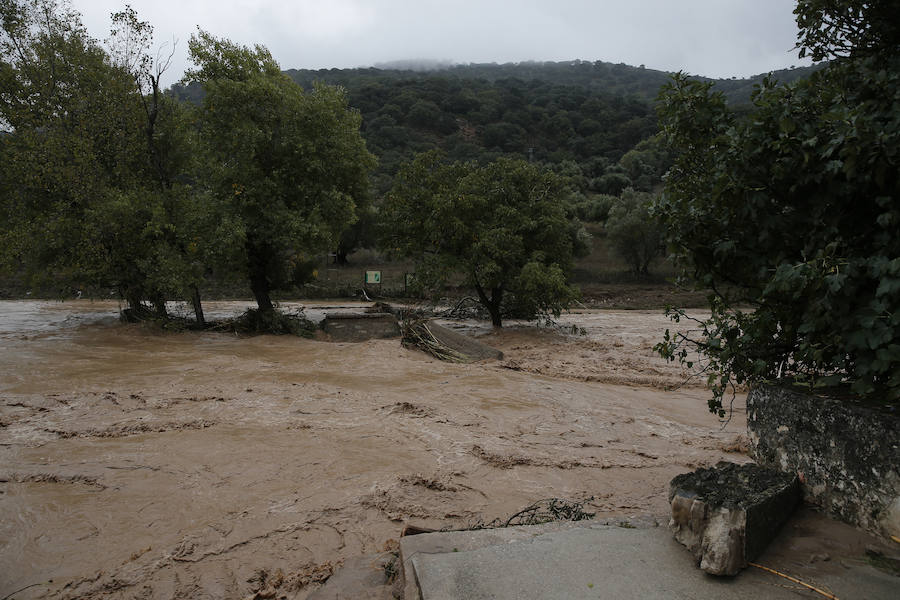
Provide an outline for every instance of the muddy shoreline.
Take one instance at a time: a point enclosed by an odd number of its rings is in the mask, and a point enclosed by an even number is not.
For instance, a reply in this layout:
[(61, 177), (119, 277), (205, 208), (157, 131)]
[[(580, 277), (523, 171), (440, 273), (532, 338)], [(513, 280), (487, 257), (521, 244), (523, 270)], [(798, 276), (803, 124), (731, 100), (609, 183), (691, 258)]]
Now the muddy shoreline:
[[(742, 405), (725, 427), (706, 411), (706, 391), (696, 387), (673, 389), (685, 376), (653, 355), (650, 348), (668, 324), (659, 311), (587, 311), (563, 316), (560, 328), (511, 327), (495, 334), (474, 321), (460, 325), (504, 351), (504, 361), (470, 365), (442, 363), (390, 340), (343, 344), (274, 336), (245, 337), (208, 333), (169, 334), (115, 321), (115, 303), (0, 302), (0, 597), (32, 584), (15, 598), (242, 598), (277, 579), (279, 597), (305, 598), (341, 559), (389, 547), (407, 521), (431, 528), (458, 528), (510, 514), (542, 498), (559, 497), (584, 501), (599, 516), (665, 515), (667, 483), (674, 475), (722, 460), (746, 461)], [(209, 303), (212, 314), (239, 311), (238, 303)], [(324, 310), (349, 303), (309, 303)]]

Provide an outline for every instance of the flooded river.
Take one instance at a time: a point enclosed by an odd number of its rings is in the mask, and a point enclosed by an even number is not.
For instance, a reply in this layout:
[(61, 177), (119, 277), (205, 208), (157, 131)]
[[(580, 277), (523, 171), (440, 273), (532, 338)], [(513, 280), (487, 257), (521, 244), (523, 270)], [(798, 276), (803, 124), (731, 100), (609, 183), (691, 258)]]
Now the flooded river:
[[(678, 369), (654, 357), (651, 348), (668, 324), (660, 313), (596, 311), (565, 315), (559, 328), (514, 327), (495, 334), (477, 323), (462, 324), (505, 353), (503, 361), (466, 365), (444, 363), (387, 339), (354, 344), (270, 336), (245, 337), (216, 333), (168, 333), (118, 322), (116, 302), (0, 302), (0, 598), (19, 590), (14, 598), (241, 598), (276, 580), (279, 597), (304, 598), (346, 557), (378, 551), (398, 537), (405, 522), (433, 528), (458, 528), (510, 514), (538, 500), (552, 496), (584, 501), (597, 516), (665, 515), (667, 482), (676, 474), (725, 459), (743, 461), (745, 418), (740, 406), (725, 428), (705, 408), (706, 391), (696, 388), (666, 389), (684, 379)], [(306, 311), (315, 320), (329, 310), (350, 310), (364, 305), (314, 302)], [(212, 303), (206, 307), (208, 318), (239, 313), (245, 303)]]

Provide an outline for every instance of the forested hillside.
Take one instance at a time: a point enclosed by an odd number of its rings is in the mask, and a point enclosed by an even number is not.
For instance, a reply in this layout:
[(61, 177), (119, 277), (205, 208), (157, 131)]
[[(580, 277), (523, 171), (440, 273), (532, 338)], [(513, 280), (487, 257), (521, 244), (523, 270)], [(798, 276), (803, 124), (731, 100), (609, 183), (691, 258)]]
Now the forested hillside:
[[(668, 81), (671, 73), (650, 68), (598, 61), (573, 60), (560, 62), (537, 62), (469, 64), (455, 65), (413, 61), (401, 61), (379, 65), (375, 68), (302, 70), (291, 69), (286, 72), (295, 80), (305, 86), (311, 85), (313, 81), (325, 81), (350, 87), (359, 85), (367, 80), (387, 78), (407, 79), (411, 76), (439, 76), (460, 79), (482, 79), (489, 82), (512, 78), (528, 81), (537, 80), (559, 85), (574, 85), (618, 95), (636, 95), (648, 100), (655, 100), (661, 86)], [(753, 85), (762, 82), (765, 73), (746, 78), (713, 79), (695, 76), (700, 81), (713, 81), (732, 103), (747, 103)], [(792, 82), (817, 70), (820, 66), (777, 70), (771, 74), (782, 83)]]
[[(422, 151), (440, 147), (451, 159), (489, 161), (503, 154), (514, 154), (549, 165), (569, 178), (573, 188), (581, 193), (617, 194), (627, 186), (647, 190), (657, 183), (667, 164), (651, 140), (657, 130), (654, 102), (660, 87), (670, 79), (667, 72), (599, 61), (531, 62), (510, 64), (420, 65), (406, 60), (398, 69), (384, 68), (289, 70), (285, 73), (308, 90), (317, 82), (345, 87), (350, 106), (359, 110), (363, 118), (362, 130), (369, 149), (379, 157), (374, 186), (379, 193), (387, 191), (399, 166)], [(762, 80), (762, 75), (747, 79), (715, 80), (715, 84), (734, 104), (748, 103), (753, 86)], [(778, 71), (772, 74), (780, 81), (791, 81), (808, 74), (814, 67)], [(203, 94), (199, 86), (174, 87), (177, 97), (198, 101)], [(636, 153), (623, 163), (622, 157), (641, 143)]]

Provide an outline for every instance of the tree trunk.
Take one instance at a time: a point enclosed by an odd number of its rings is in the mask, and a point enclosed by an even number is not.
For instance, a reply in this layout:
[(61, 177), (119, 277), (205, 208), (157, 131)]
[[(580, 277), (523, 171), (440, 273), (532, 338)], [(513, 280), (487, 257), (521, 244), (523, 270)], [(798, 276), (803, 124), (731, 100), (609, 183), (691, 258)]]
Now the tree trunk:
[(271, 287), (267, 275), (267, 267), (266, 253), (265, 249), (247, 240), (246, 245), (248, 260), (248, 270), (251, 290), (257, 303), (260, 312), (274, 312), (274, 306), (271, 300), (270, 293)]
[(488, 308), (491, 315), (493, 328), (502, 328), (501, 313), (501, 308), (503, 293), (502, 287), (492, 288), (490, 305)]
[(166, 306), (166, 301), (164, 297), (160, 294), (155, 294), (152, 300), (152, 304), (154, 308), (154, 311), (157, 317), (165, 319), (168, 316)]
[(205, 327), (206, 322), (202, 307), (201, 299), (199, 289), (197, 285), (192, 285), (192, 291), (191, 300), (195, 314), (195, 319), (198, 324)]
[(500, 311), (500, 307), (502, 296), (502, 289), (496, 288), (492, 288), (491, 298), (488, 298), (481, 285), (476, 282), (475, 287), (477, 293), (481, 304), (487, 309), (491, 317), (493, 327), (498, 328), (502, 328), (502, 320)]
[(140, 296), (136, 294), (132, 291), (128, 291), (120, 295), (124, 296), (129, 309), (133, 311), (138, 311), (144, 308), (143, 307)]
[(502, 323), (500, 311), (499, 307), (495, 306), (488, 306), (488, 310), (491, 316), (492, 326), (496, 328), (502, 328)]
[(270, 312), (274, 311), (274, 306), (271, 300), (270, 293), (270, 287), (267, 279), (264, 273), (255, 272), (251, 274), (250, 281), (251, 289), (258, 306), (258, 309), (262, 312)]

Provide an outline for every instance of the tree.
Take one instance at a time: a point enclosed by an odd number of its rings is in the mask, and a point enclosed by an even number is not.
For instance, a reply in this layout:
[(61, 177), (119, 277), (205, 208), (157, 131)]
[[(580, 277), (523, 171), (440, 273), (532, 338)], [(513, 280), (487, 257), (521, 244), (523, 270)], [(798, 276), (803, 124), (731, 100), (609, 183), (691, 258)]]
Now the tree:
[[(666, 179), (666, 189), (654, 209), (667, 225), (667, 239), (686, 276), (712, 291), (712, 317), (700, 323), (699, 337), (667, 336), (657, 349), (667, 358), (694, 364), (687, 351), (698, 350), (713, 393), (710, 409), (723, 413), (722, 398), (729, 384), (755, 383), (787, 376), (817, 385), (843, 383), (860, 395), (896, 402), (900, 399), (900, 236), (896, 235), (900, 217), (900, 62), (897, 44), (882, 44), (895, 25), (874, 19), (888, 2), (799, 2), (800, 47), (818, 57), (839, 57), (809, 78), (783, 87), (768, 79), (755, 95), (753, 112), (740, 118), (728, 110), (721, 95), (710, 92), (709, 86), (677, 75), (661, 96), (661, 120), (664, 132), (678, 156)], [(839, 15), (841, 24), (836, 30), (830, 26)]]
[[(48, 1), (5, 1), (0, 4), (2, 27), (0, 32), (0, 122), (9, 133), (3, 139), (4, 150), (3, 174), (11, 189), (2, 196), (4, 243), (0, 251), (6, 255), (6, 263), (15, 269), (23, 265), (31, 275), (45, 274), (50, 267), (72, 282), (100, 268), (90, 231), (83, 227), (86, 211), (98, 191), (105, 192), (108, 182), (106, 165), (116, 165), (121, 142), (128, 137), (116, 131), (117, 121), (128, 120), (124, 114), (114, 121), (105, 117), (103, 96), (121, 88), (122, 81), (107, 67), (102, 49), (86, 34), (77, 13)], [(98, 139), (111, 134), (113, 143), (100, 147)]]
[(370, 204), (357, 205), (356, 215), (358, 220), (342, 232), (335, 250), (335, 263), (343, 266), (348, 264), (348, 256), (359, 248), (373, 248), (377, 243), (376, 234), (377, 222), (377, 208)]
[(619, 163), (633, 184), (634, 189), (641, 191), (653, 191), (661, 185), (663, 176), (671, 165), (672, 159), (658, 135), (640, 142), (631, 150), (622, 156)]
[(900, 47), (900, 22), (897, 18), (897, 5), (893, 0), (799, 0), (794, 12), (799, 30), (797, 47), (801, 58), (807, 56), (817, 61), (833, 58), (846, 57), (856, 58), (895, 55)]
[(130, 76), (133, 84), (127, 101), (139, 103), (141, 118), (135, 125), (143, 129), (144, 141), (132, 150), (144, 161), (140, 179), (134, 183), (142, 188), (136, 202), (124, 202), (124, 214), (111, 222), (120, 223), (149, 207), (153, 207), (152, 216), (135, 239), (142, 239), (141, 247), (153, 250), (149, 257), (129, 256), (130, 252), (121, 253), (126, 260), (141, 266), (143, 285), (128, 292), (132, 306), (145, 296), (155, 299), (158, 314), (165, 315), (165, 297), (190, 297), (198, 324), (205, 323), (199, 289), (205, 265), (201, 248), (212, 244), (209, 227), (203, 223), (210, 208), (206, 196), (177, 181), (196, 167), (193, 139), (186, 109), (177, 101), (163, 93), (160, 87), (160, 79), (167, 69), (174, 54), (174, 44), (166, 56), (160, 48), (155, 59), (151, 54), (153, 28), (149, 23), (141, 20), (129, 5), (122, 10), (112, 14), (112, 29), (107, 43), (112, 64)]
[(553, 174), (521, 160), (502, 158), (484, 166), (468, 163), (444, 163), (439, 153), (432, 151), (421, 155), (401, 169), (383, 207), (384, 246), (400, 254), (417, 259), (417, 281), (426, 286), (440, 286), (454, 277), (462, 277), (465, 284), (473, 288), (495, 327), (501, 327), (504, 311), (513, 308), (527, 318), (546, 312), (557, 315), (576, 298), (578, 292), (565, 281), (574, 255), (586, 251), (586, 233), (569, 213), (560, 180)]
[(6, 262), (17, 269), (24, 268), (33, 278), (77, 287), (114, 288), (134, 309), (149, 299), (160, 313), (165, 313), (165, 299), (179, 293), (186, 271), (184, 256), (172, 248), (180, 231), (175, 224), (175, 206), (182, 198), (170, 184), (179, 170), (183, 126), (177, 104), (155, 97), (153, 119), (148, 113), (139, 74), (153, 66), (146, 55), (153, 29), (137, 20), (132, 10), (119, 24), (121, 32), (134, 35), (135, 44), (114, 57), (87, 34), (76, 11), (52, 0), (6, 0), (0, 4), (3, 30), (0, 34), (0, 121), (12, 132), (4, 138), (4, 177), (15, 183), (2, 200)]
[(283, 73), (267, 49), (259, 45), (252, 49), (199, 31), (189, 42), (190, 56), (197, 68), (187, 72), (185, 80), (204, 84), (205, 96), (199, 114), (200, 132), (209, 160), (207, 179), (212, 195), (240, 229), (240, 247), (233, 253), (241, 262), (234, 266), (246, 273), (260, 312), (273, 312), (271, 290), (291, 283), (294, 267), (310, 254), (335, 248), (339, 234), (355, 220), (355, 201), (369, 194), (368, 173), (376, 164), (359, 134), (360, 114), (349, 109), (342, 89), (318, 85), (308, 94)]
[(651, 216), (650, 211), (653, 195), (645, 192), (637, 192), (628, 187), (612, 205), (606, 224), (607, 235), (613, 250), (626, 261), (635, 275), (648, 275), (649, 266), (653, 259), (660, 255), (662, 244), (660, 226), (656, 219)]

